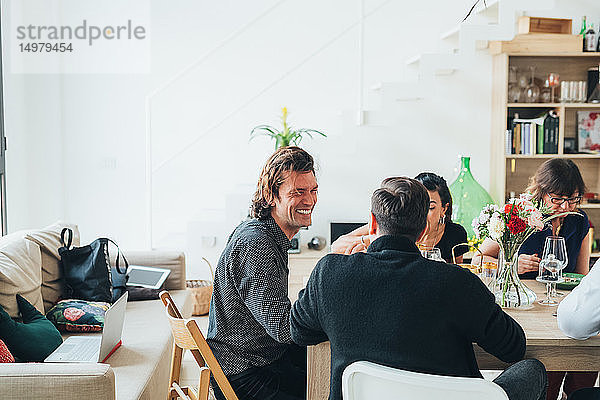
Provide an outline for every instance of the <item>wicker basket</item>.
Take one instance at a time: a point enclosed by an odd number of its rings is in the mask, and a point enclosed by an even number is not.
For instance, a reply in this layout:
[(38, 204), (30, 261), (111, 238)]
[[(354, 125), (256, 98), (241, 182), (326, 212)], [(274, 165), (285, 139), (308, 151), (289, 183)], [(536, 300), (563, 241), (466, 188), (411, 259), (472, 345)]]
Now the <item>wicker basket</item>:
[[(210, 306), (210, 302), (213, 289), (213, 281), (205, 280), (186, 280), (186, 287), (191, 293), (193, 305), (192, 315), (196, 316), (200, 316), (208, 314)], [(208, 265), (214, 280), (214, 273), (211, 265), (208, 260), (203, 257), (203, 259)]]

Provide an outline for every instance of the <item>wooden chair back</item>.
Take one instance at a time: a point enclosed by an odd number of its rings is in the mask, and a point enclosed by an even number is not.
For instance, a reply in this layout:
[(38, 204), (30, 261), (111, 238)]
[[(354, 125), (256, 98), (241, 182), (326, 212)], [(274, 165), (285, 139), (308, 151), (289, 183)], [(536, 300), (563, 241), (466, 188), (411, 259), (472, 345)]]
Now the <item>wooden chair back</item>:
[[(194, 357), (201, 370), (198, 392), (198, 398), (204, 400), (208, 400), (208, 391), (211, 372), (224, 397), (228, 400), (238, 400), (238, 399), (222, 369), (207, 343), (205, 338), (194, 319), (185, 320), (173, 300), (168, 291), (161, 291), (160, 297), (165, 307), (167, 315), (171, 328), (174, 340), (174, 347), (171, 368), (170, 388), (168, 400), (181, 395), (174, 386), (179, 384), (182, 357), (184, 349), (189, 350)], [(182, 391), (194, 400), (194, 390), (186, 386)]]

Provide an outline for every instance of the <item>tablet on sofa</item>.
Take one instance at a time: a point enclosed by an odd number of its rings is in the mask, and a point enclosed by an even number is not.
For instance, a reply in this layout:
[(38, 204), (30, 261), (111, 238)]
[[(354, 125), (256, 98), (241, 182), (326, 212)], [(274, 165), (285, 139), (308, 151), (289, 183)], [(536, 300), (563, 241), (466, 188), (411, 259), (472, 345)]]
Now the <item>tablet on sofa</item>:
[(161, 287), (171, 271), (168, 269), (135, 265), (130, 265), (127, 272), (127, 276), (128, 276), (126, 285), (129, 286), (146, 287), (144, 288), (158, 289)]

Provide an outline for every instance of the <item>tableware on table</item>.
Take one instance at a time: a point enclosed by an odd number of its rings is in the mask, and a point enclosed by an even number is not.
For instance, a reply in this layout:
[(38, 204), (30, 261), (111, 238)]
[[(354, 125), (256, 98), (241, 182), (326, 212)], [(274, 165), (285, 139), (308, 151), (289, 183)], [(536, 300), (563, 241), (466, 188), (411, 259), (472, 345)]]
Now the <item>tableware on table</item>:
[(468, 270), (476, 275), (480, 276), (481, 270), (480, 266), (476, 265), (472, 265), (468, 263), (459, 263), (461, 264), (456, 264), (463, 268)]
[(497, 262), (484, 261), (482, 264), (480, 277), (482, 281), (488, 288), (495, 283), (497, 276), (498, 266)]
[(562, 274), (562, 269), (568, 264), (568, 259), (564, 237), (552, 236), (546, 237), (542, 259), (539, 265), (539, 274), (536, 280), (543, 283), (546, 283), (546, 299), (540, 300), (539, 303), (545, 305), (554, 306), (558, 304), (551, 296), (552, 290), (552, 285), (559, 283), (564, 281)]
[(440, 249), (435, 247), (427, 247), (421, 249), (421, 254), (426, 258), (431, 260), (440, 261), (444, 261), (444, 259), (442, 258)]
[(575, 273), (563, 273), (563, 275), (564, 281), (556, 284), (557, 289), (564, 290), (571, 290), (578, 286), (581, 281), (581, 279), (586, 275)]

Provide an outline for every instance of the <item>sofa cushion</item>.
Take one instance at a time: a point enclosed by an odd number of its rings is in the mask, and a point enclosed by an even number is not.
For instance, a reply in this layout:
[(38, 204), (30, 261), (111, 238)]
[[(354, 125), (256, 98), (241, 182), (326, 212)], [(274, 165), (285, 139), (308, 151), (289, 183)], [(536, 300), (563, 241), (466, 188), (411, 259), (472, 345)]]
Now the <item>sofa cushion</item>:
[(39, 247), (36, 243), (24, 239), (24, 232), (17, 232), (0, 238), (0, 305), (11, 317), (18, 318), (18, 308), (15, 295), (18, 293), (22, 295), (40, 311), (44, 311), (41, 290), (41, 252)]
[(0, 341), (0, 363), (14, 363), (15, 361), (14, 357), (12, 355), (8, 349), (5, 343), (1, 340)]
[(61, 331), (76, 332), (96, 332), (103, 330), (105, 312), (110, 307), (110, 303), (102, 302), (91, 302), (77, 299), (61, 300), (47, 313), (46, 317)]
[(59, 332), (50, 321), (20, 295), (16, 295), (16, 299), (18, 307), (23, 319), (22, 323), (15, 321), (0, 307), (0, 339), (4, 341), (8, 348), (17, 360), (28, 362), (35, 361), (42, 361), (58, 347), (62, 342), (62, 338)]
[(41, 290), (44, 306), (44, 311), (47, 313), (62, 296), (63, 292), (63, 287), (62, 272), (60, 268), (60, 257), (58, 253), (58, 249), (61, 245), (60, 234), (63, 228), (68, 227), (73, 231), (73, 246), (80, 246), (80, 235), (77, 225), (67, 223), (59, 221), (42, 229), (28, 231), (25, 238), (34, 242), (40, 246), (41, 250), (41, 258), (42, 280)]

